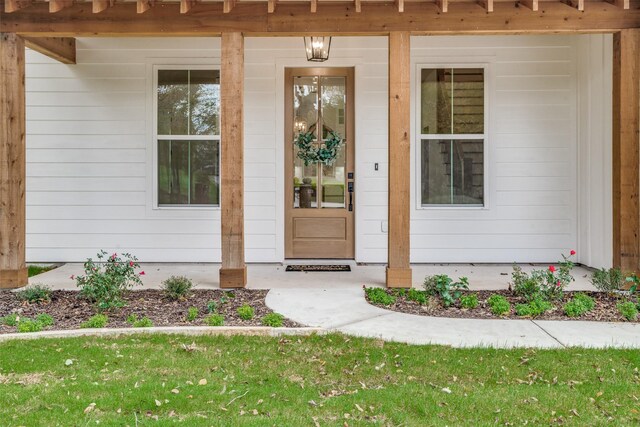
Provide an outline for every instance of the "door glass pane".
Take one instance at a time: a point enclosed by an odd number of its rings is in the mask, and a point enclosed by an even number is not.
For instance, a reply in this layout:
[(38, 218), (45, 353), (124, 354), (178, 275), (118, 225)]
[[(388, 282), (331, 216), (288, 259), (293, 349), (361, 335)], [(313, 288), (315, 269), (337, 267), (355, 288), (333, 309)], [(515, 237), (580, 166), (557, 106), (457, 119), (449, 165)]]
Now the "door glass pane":
[(189, 204), (189, 145), (188, 141), (180, 141), (162, 140), (158, 142), (158, 188), (159, 192), (158, 196), (159, 204), (170, 205)]
[(190, 141), (190, 170), (191, 204), (202, 205), (215, 205), (219, 204), (219, 162), (218, 141)]
[[(346, 138), (346, 77), (322, 77), (320, 81), (321, 101), (321, 116), (323, 127), (323, 139), (327, 138), (330, 132), (335, 131), (341, 138)], [(322, 208), (345, 208), (346, 156), (346, 151), (343, 145), (335, 162), (331, 165), (323, 165), (321, 171), (321, 204)]]
[(483, 189), (484, 175), (483, 140), (422, 140), (422, 205), (482, 205), (484, 201)]
[(421, 134), (484, 134), (484, 69), (462, 69), (422, 69), (421, 74)]
[(219, 135), (220, 95), (219, 70), (190, 70), (190, 85), (190, 135)]
[[(309, 76), (311, 77), (294, 77), (293, 92), (293, 107), (294, 111), (292, 136), (294, 140), (299, 133), (312, 132), (317, 136), (318, 108), (318, 77)], [(294, 152), (294, 208), (317, 208), (317, 191), (318, 171), (317, 164), (313, 163), (305, 166), (304, 161), (298, 157), (298, 148), (292, 145)]]
[(188, 135), (188, 118), (189, 114), (188, 97), (189, 88), (188, 81), (188, 70), (158, 70), (157, 106), (157, 120), (158, 126), (157, 133), (160, 135)]

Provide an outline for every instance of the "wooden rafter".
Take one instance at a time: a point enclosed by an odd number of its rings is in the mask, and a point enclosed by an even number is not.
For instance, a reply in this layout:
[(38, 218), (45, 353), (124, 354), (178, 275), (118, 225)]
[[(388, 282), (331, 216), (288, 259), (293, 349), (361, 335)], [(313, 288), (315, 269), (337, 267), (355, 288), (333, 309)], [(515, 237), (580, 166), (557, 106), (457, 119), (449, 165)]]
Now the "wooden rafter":
[(608, 3), (612, 4), (620, 8), (627, 10), (630, 8), (630, 0), (603, 0), (606, 1)]
[(136, 5), (136, 10), (138, 14), (142, 14), (149, 10), (150, 9), (155, 5), (155, 0), (137, 0)]
[(318, 1), (316, 0), (310, 0), (310, 12), (312, 13), (316, 13), (317, 11), (317, 5)]
[(494, 11), (494, 1), (492, 0), (479, 0), (478, 4), (484, 8), (488, 14)]
[(274, 13), (276, 8), (277, 0), (268, 0), (268, 13)]
[(539, 9), (539, 0), (519, 0), (519, 4), (523, 5), (524, 6), (533, 11), (538, 11)]
[(189, 13), (192, 8), (197, 2), (196, 0), (180, 0), (180, 13), (183, 14)]
[(92, 0), (92, 12), (95, 13), (99, 13), (104, 11), (111, 7), (115, 4), (115, 0)]
[(355, 11), (358, 13), (362, 12), (361, 11), (361, 0), (354, 0)]
[(585, 0), (561, 0), (561, 2), (571, 7), (576, 9), (581, 12), (585, 10)]
[(397, 9), (399, 13), (403, 13), (404, 11), (404, 0), (395, 0), (395, 3), (397, 7)]
[(55, 13), (72, 6), (73, 4), (73, 0), (48, 0), (49, 4), (49, 12), (51, 13)]
[(444, 13), (448, 12), (448, 0), (436, 0), (436, 4), (437, 4), (439, 10)]
[(11, 13), (19, 10), (29, 6), (32, 4), (31, 0), (5, 0), (5, 13)]
[(236, 4), (236, 0), (223, 0), (223, 13), (225, 13), (226, 14), (231, 12), (235, 6)]
[(74, 38), (46, 37), (24, 37), (26, 47), (41, 53), (60, 62), (67, 64), (76, 64), (76, 39)]

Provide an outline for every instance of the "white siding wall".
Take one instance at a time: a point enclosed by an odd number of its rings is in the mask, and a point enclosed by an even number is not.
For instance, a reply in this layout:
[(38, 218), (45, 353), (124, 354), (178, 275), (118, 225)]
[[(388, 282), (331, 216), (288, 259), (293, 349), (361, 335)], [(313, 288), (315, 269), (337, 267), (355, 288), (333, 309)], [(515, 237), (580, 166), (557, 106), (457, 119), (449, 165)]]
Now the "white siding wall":
[[(219, 64), (219, 39), (79, 39), (77, 66), (61, 65), (34, 52), (28, 52), (27, 78), (27, 256), (30, 261), (80, 261), (101, 249), (131, 251), (145, 261), (220, 261), (219, 210), (157, 210), (152, 208), (152, 156), (151, 117), (152, 64)], [(489, 63), (489, 112), (487, 209), (424, 210), (417, 207), (415, 165), (412, 161), (412, 262), (483, 262), (550, 261), (578, 245), (577, 120), (577, 37), (415, 37), (411, 39), (413, 63), (478, 62)], [(283, 213), (284, 163), (283, 124), (284, 66), (306, 66), (301, 38), (250, 38), (246, 40), (245, 103), (245, 184), (247, 261), (252, 262), (282, 261), (284, 256)], [(362, 262), (386, 262), (387, 172), (387, 45), (385, 37), (365, 38), (334, 38), (328, 66), (356, 66), (356, 260)], [(582, 207), (595, 210), (598, 199)], [(598, 140), (593, 138), (592, 150), (599, 150)], [(599, 227), (599, 238), (605, 236), (605, 227)], [(415, 138), (411, 155), (418, 154)], [(580, 239), (580, 251), (587, 244)]]

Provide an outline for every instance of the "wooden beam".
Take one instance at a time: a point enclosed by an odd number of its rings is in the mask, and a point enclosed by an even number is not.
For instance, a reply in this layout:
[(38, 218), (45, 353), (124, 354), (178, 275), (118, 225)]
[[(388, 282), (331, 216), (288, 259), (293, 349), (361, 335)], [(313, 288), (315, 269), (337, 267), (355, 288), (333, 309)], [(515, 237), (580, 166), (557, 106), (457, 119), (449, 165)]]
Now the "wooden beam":
[(276, 8), (277, 0), (268, 0), (268, 13), (274, 13)]
[(48, 0), (49, 6), (49, 12), (52, 13), (56, 13), (64, 9), (66, 9), (72, 6), (73, 6), (73, 0)]
[(445, 15), (430, 3), (415, 3), (401, 15), (392, 3), (376, 3), (366, 4), (362, 13), (356, 13), (350, 3), (325, 2), (316, 14), (309, 14), (309, 3), (293, 3), (279, 1), (276, 13), (256, 13), (265, 3), (237, 3), (231, 15), (222, 15), (222, 2), (203, 2), (198, 4), (198, 13), (179, 15), (179, 3), (167, 3), (154, 9), (152, 13), (136, 14), (136, 5), (129, 2), (117, 2), (109, 11), (109, 18), (91, 13), (91, 3), (79, 2), (55, 15), (49, 13), (45, 4), (35, 3), (30, 7), (17, 13), (0, 13), (0, 32), (16, 32), (22, 35), (64, 37), (152, 36), (219, 36), (222, 31), (237, 31), (254, 36), (347, 35), (384, 35), (391, 31), (408, 31), (415, 35), (441, 35), (462, 34), (475, 35), (498, 34), (558, 34), (614, 32), (624, 28), (640, 28), (640, 8), (624, 10), (607, 3), (601, 3), (582, 12), (557, 2), (544, 2), (544, 15), (535, 18), (528, 9), (501, 2), (492, 13), (487, 13), (474, 3), (457, 3)]
[(519, 0), (519, 4), (520, 4), (528, 8), (533, 11), (538, 11), (539, 9), (539, 0)]
[(437, 4), (439, 10), (444, 13), (448, 12), (448, 0), (436, 0), (436, 4)]
[(492, 0), (481, 0), (477, 3), (485, 9), (487, 13), (490, 13), (494, 11), (494, 1)]
[(618, 7), (626, 10), (630, 8), (630, 0), (603, 0)]
[(19, 10), (29, 6), (32, 4), (31, 0), (5, 0), (5, 2), (4, 9), (5, 13), (11, 13)]
[(92, 12), (95, 13), (100, 13), (106, 10), (111, 7), (115, 4), (115, 0), (92, 0)]
[(225, 13), (226, 14), (231, 12), (235, 6), (236, 4), (236, 0), (223, 0), (223, 13)]
[(316, 13), (317, 11), (317, 0), (310, 0), (310, 12), (312, 13)]
[(0, 128), (0, 288), (17, 288), (27, 284), (28, 278), (26, 263), (25, 240), (26, 236), (25, 217), (26, 210), (25, 195), (26, 169), (26, 153), (25, 136), (26, 130), (25, 107), (25, 50), (24, 41), (14, 33), (0, 33), (0, 120), (2, 124)]
[(196, 0), (180, 0), (180, 13), (183, 14), (189, 13), (192, 8), (197, 2)]
[(389, 84), (388, 127), (389, 136), (388, 143), (388, 262), (386, 272), (386, 283), (388, 287), (412, 287), (412, 275), (410, 265), (410, 216), (411, 212), (410, 197), (411, 132), (410, 127), (411, 96), (410, 85), (410, 71), (411, 67), (410, 52), (410, 32), (391, 32), (389, 36), (388, 51), (389, 59), (388, 86)]
[(53, 59), (66, 64), (76, 64), (76, 38), (36, 37), (27, 37), (24, 38), (26, 47), (39, 52)]
[(640, 150), (640, 54), (640, 29), (630, 29), (614, 34), (613, 53), (613, 136), (612, 140), (613, 168), (613, 265), (624, 270), (637, 272), (640, 268)]
[(357, 13), (360, 13), (362, 9), (361, 6), (361, 0), (354, 0), (354, 4), (355, 10)]
[(222, 265), (220, 271), (220, 286), (224, 288), (235, 288), (247, 286), (247, 275), (244, 254), (244, 162), (243, 158), (244, 148), (243, 130), (244, 126), (243, 106), (244, 100), (244, 36), (238, 32), (222, 33), (221, 44), (221, 143), (221, 247)]
[(567, 4), (566, 5), (576, 9), (579, 11), (584, 11), (585, 9), (585, 0), (561, 0), (561, 3)]
[(136, 3), (136, 13), (138, 14), (142, 14), (146, 12), (152, 8), (155, 4), (155, 0), (137, 0)]
[(404, 11), (404, 0), (395, 0), (395, 3), (397, 7), (397, 11), (400, 13), (403, 13)]

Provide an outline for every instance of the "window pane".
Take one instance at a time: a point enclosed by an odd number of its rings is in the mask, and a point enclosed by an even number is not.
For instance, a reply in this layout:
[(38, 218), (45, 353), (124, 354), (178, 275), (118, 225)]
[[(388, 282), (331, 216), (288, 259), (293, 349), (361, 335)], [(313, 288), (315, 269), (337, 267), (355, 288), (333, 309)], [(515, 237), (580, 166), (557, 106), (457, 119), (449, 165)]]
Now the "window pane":
[(484, 157), (482, 140), (422, 140), (422, 148), (421, 189), (423, 205), (482, 205), (484, 201)]
[(294, 137), (301, 132), (313, 131), (317, 135), (316, 131), (318, 116), (318, 77), (295, 77), (293, 89), (294, 91), (294, 126), (293, 133)]
[(421, 74), (421, 134), (484, 134), (484, 69), (422, 69)]
[(202, 205), (219, 205), (219, 146), (217, 141), (191, 141), (190, 144), (191, 200), (191, 204)]
[[(345, 115), (346, 95), (346, 77), (320, 77), (320, 87), (322, 100), (321, 107), (321, 114), (323, 126), (323, 138), (328, 138), (329, 132), (335, 131), (343, 138), (347, 138), (346, 129), (346, 119)], [(323, 208), (345, 208), (345, 188), (346, 176), (345, 172), (346, 164), (346, 151), (343, 145), (335, 162), (330, 166), (322, 165), (321, 172), (321, 195)]]
[(188, 81), (188, 70), (158, 70), (157, 107), (157, 121), (158, 125), (157, 133), (160, 135), (188, 135), (188, 118), (189, 114), (188, 97), (189, 86)]
[(190, 77), (190, 135), (219, 135), (220, 97), (219, 70), (190, 70)]
[(160, 205), (177, 205), (189, 203), (189, 141), (178, 141), (162, 140), (158, 142), (158, 200)]

